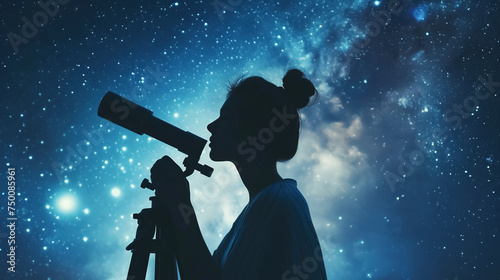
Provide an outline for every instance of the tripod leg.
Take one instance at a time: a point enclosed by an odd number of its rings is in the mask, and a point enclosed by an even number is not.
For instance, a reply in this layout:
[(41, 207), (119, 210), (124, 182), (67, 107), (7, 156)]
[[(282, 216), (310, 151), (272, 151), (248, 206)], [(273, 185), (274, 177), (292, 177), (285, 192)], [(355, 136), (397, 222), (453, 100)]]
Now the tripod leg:
[(177, 267), (176, 260), (174, 252), (173, 243), (172, 237), (167, 234), (172, 231), (171, 223), (168, 221), (164, 221), (166, 222), (157, 224), (156, 238), (160, 243), (159, 250), (156, 254), (155, 265), (155, 280), (177, 280)]
[(131, 261), (127, 277), (127, 280), (145, 280), (146, 273), (149, 260), (149, 256), (150, 252), (147, 250), (138, 249), (133, 252), (132, 255)]
[(155, 218), (152, 214), (152, 209), (143, 209), (139, 215), (135, 214), (134, 217), (138, 219), (138, 227), (136, 232), (136, 236), (133, 242), (127, 246), (126, 250), (132, 250), (132, 256), (129, 268), (127, 280), (144, 280), (146, 275), (149, 258), (152, 248), (152, 241), (155, 230)]

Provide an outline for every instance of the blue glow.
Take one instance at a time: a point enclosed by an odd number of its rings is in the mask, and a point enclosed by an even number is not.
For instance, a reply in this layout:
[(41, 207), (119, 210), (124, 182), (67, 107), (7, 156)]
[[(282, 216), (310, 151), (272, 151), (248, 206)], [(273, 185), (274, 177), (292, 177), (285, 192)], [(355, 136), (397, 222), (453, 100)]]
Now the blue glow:
[(414, 18), (418, 21), (417, 22), (423, 21), (426, 19), (428, 12), (428, 6), (426, 5), (420, 5), (414, 10), (413, 14)]
[(61, 212), (65, 213), (69, 213), (73, 212), (76, 209), (77, 203), (76, 197), (71, 194), (66, 194), (57, 200), (57, 209)]

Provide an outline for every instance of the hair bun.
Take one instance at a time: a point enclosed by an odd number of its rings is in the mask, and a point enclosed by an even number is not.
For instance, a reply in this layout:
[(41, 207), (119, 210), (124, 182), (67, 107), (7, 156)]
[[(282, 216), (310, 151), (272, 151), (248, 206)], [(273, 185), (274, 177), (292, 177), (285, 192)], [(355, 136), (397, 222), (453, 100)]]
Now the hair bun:
[(290, 69), (282, 79), (283, 83), (283, 87), (286, 95), (298, 109), (306, 107), (310, 101), (310, 97), (316, 93), (316, 89), (310, 80), (304, 77), (304, 73), (297, 69)]

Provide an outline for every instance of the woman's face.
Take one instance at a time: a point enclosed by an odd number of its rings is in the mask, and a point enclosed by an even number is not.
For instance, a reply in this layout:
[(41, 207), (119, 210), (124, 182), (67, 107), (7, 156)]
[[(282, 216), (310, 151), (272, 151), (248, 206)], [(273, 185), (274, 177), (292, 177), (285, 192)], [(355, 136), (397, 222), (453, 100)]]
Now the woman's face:
[(212, 136), (210, 138), (210, 158), (215, 161), (237, 161), (238, 157), (237, 148), (239, 144), (237, 139), (238, 131), (238, 118), (239, 98), (235, 95), (230, 95), (221, 108), (219, 118), (218, 118), (207, 126), (207, 129), (211, 132)]

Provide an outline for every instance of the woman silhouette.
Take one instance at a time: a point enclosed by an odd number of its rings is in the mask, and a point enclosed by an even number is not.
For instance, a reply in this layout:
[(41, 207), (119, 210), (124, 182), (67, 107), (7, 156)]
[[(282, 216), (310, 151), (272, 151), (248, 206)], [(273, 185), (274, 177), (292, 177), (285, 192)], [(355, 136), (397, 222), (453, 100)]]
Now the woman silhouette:
[(278, 87), (260, 77), (251, 77), (239, 80), (231, 86), (227, 98), (220, 111), (220, 117), (207, 126), (212, 135), (210, 139), (210, 158), (215, 161), (230, 161), (235, 165), (243, 182), (249, 193), (249, 202), (237, 219), (215, 252), (211, 255), (201, 234), (190, 200), (188, 183), (179, 167), (168, 157), (158, 160), (151, 169), (151, 179), (156, 188), (156, 194), (163, 201), (174, 224), (175, 251), (182, 279), (266, 280), (281, 279), (296, 280), (303, 279), (320, 280), (327, 279), (321, 250), (306, 201), (297, 188), (297, 182), (292, 179), (284, 179), (277, 173), (276, 162), (290, 160), (295, 154), (297, 149), (300, 122), (297, 110), (304, 107), (309, 103), (310, 97), (317, 94), (314, 86), (298, 69), (290, 69), (283, 79), (283, 87)]

